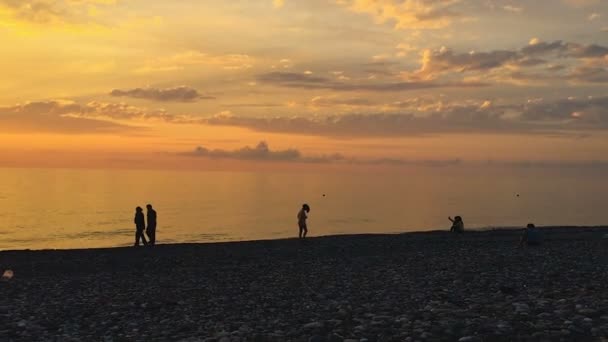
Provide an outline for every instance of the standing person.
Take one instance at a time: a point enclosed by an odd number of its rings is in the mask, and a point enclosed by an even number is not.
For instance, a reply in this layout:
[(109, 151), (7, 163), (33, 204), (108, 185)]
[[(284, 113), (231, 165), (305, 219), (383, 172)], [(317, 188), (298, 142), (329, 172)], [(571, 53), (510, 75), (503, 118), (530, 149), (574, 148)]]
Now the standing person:
[(147, 204), (147, 224), (146, 233), (149, 239), (149, 244), (153, 246), (154, 244), (155, 246), (155, 237), (157, 222), (157, 214), (155, 210), (153, 208), (151, 204)]
[(307, 213), (311, 210), (308, 204), (303, 204), (302, 208), (299, 212), (297, 216), (298, 220), (299, 232), (299, 238), (306, 238), (307, 232), (307, 225), (306, 220), (308, 216), (307, 217)]
[(147, 242), (144, 235), (145, 223), (145, 221), (142, 208), (138, 206), (136, 209), (135, 218), (134, 216), (134, 221), (136, 228), (135, 238), (135, 242), (134, 246), (139, 246), (140, 244), (139, 245), (140, 239), (143, 244), (143, 245), (147, 245)]
[(453, 232), (460, 233), (464, 232), (464, 224), (462, 219), (461, 216), (455, 216), (454, 220), (450, 217), (447, 218), (452, 222), (452, 225), (450, 231)]

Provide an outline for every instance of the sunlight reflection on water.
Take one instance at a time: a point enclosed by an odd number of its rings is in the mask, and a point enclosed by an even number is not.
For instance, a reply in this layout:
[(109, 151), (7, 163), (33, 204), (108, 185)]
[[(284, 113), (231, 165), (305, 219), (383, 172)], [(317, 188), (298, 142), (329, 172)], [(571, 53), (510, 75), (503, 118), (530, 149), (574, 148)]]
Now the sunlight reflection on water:
[(466, 227), (519, 227), (529, 222), (539, 225), (598, 225), (605, 223), (603, 201), (608, 190), (607, 173), (591, 171), (534, 169), (505, 170), (500, 168), (430, 167), (417, 167), (379, 174), (360, 172), (298, 173), (208, 172), (45, 169), (0, 169), (0, 198), (5, 198), (0, 209), (0, 249), (81, 248), (131, 245), (134, 238), (133, 216), (135, 207), (153, 203), (158, 213), (158, 238), (160, 243), (246, 240), (291, 237), (297, 234), (296, 214), (303, 202), (310, 203), (309, 227), (311, 235), (402, 232), (406, 231), (448, 229), (447, 216), (462, 215)]

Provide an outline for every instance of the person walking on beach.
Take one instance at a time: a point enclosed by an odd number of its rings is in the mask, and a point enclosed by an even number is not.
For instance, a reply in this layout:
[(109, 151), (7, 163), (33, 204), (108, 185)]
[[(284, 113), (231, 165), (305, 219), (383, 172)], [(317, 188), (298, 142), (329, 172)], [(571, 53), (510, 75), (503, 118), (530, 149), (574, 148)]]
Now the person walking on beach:
[(461, 216), (455, 216), (454, 220), (450, 217), (447, 218), (452, 222), (452, 225), (450, 231), (453, 232), (460, 233), (464, 232), (464, 224), (462, 219)]
[(303, 204), (303, 205), (297, 216), (298, 220), (299, 232), (299, 238), (301, 239), (306, 238), (306, 236), (308, 231), (307, 229), (307, 225), (306, 221), (308, 217), (307, 214), (310, 210), (310, 208), (307, 204)]
[(157, 222), (157, 214), (155, 210), (153, 208), (151, 204), (147, 204), (147, 224), (146, 233), (149, 239), (149, 243), (151, 246), (155, 245), (155, 238)]
[(519, 247), (523, 247), (524, 245), (529, 246), (539, 246), (542, 242), (542, 236), (541, 232), (537, 229), (533, 223), (529, 223), (523, 233), (520, 240)]
[(142, 208), (138, 206), (136, 209), (135, 218), (134, 216), (134, 221), (136, 228), (135, 238), (135, 242), (134, 246), (139, 246), (140, 244), (140, 239), (143, 244), (143, 245), (147, 245), (147, 242), (144, 235), (145, 223), (145, 221)]

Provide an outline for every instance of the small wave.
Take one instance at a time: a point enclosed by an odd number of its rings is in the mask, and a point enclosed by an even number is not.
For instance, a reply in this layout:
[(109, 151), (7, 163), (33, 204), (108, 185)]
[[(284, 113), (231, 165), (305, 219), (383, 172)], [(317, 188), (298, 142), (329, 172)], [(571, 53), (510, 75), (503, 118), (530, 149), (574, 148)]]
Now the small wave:
[(83, 239), (105, 237), (112, 236), (130, 236), (134, 234), (134, 229), (114, 229), (116, 230), (100, 231), (86, 231), (74, 233), (64, 234), (60, 234), (54, 235), (54, 237), (64, 239)]
[(329, 223), (334, 224), (347, 224), (366, 223), (372, 223), (376, 221), (376, 220), (369, 218), (339, 218), (341, 219), (335, 218), (337, 219), (331, 219), (327, 220)]

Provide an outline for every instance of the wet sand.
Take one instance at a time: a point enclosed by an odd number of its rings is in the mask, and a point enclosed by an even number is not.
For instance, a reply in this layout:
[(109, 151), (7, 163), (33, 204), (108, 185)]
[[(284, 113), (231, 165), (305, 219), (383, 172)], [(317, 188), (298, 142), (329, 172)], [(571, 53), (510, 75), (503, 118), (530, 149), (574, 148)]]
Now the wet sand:
[(359, 235), (310, 238), (303, 242), (295, 239), (225, 243), (158, 245), (154, 247), (43, 251), (0, 251), (0, 270), (13, 269), (14, 277), (8, 281), (0, 281), (0, 341), (373, 341), (541, 341), (608, 340), (608, 249), (607, 228), (564, 227), (543, 229), (546, 241), (541, 247), (517, 249), (520, 231), (506, 230), (472, 232), (456, 235), (445, 232), (412, 233), (393, 235)]

